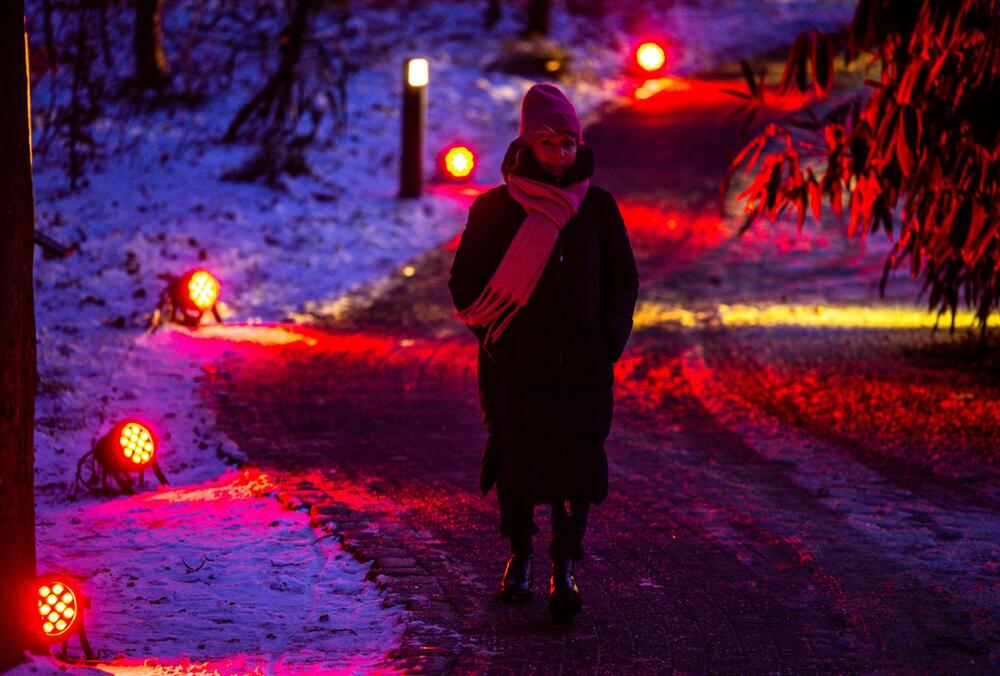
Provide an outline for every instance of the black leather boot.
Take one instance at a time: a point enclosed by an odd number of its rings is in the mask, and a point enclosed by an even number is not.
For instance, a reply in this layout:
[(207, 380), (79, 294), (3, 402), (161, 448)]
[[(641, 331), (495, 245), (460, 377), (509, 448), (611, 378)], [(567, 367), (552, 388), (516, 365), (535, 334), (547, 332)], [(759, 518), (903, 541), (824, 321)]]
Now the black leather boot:
[(501, 596), (504, 601), (512, 603), (522, 603), (530, 601), (533, 595), (532, 588), (533, 579), (532, 560), (532, 554), (512, 552), (509, 558), (500, 585)]
[(554, 623), (567, 623), (582, 609), (582, 596), (573, 576), (573, 563), (570, 559), (557, 558), (552, 561), (552, 574), (550, 579), (549, 600), (550, 617)]

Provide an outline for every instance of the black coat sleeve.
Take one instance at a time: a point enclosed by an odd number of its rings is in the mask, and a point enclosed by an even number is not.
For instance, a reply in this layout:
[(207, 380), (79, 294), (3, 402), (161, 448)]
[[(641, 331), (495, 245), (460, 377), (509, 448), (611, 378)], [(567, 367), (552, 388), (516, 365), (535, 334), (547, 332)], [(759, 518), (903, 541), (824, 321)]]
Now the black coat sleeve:
[[(469, 216), (451, 267), (448, 285), (455, 308), (460, 311), (473, 303), (480, 295), (500, 262), (503, 251), (498, 249), (497, 239), (491, 221), (489, 208), (484, 197), (479, 197), (470, 208)], [(482, 345), (485, 336), (485, 328), (470, 328)]]
[(632, 329), (632, 319), (638, 295), (639, 281), (635, 261), (624, 222), (617, 204), (611, 195), (607, 193), (607, 203), (600, 230), (601, 262), (600, 272), (601, 286), (600, 320), (608, 342), (611, 361), (616, 362), (622, 354)]

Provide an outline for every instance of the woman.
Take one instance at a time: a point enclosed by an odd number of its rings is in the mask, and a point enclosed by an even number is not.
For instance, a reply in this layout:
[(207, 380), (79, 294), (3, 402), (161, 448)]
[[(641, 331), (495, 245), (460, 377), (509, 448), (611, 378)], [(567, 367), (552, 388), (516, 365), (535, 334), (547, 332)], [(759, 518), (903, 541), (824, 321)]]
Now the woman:
[(553, 538), (549, 550), (552, 563), (549, 597), (550, 614), (555, 621), (569, 621), (583, 603), (573, 575), (573, 562), (583, 559), (582, 544), (590, 505), (600, 503), (608, 493), (607, 461), (603, 446), (611, 425), (613, 368), (629, 337), (638, 288), (638, 277), (625, 226), (613, 196), (588, 182), (593, 172), (593, 152), (582, 144), (580, 121), (569, 99), (553, 84), (539, 84), (527, 91), (522, 104), (519, 136), (511, 143), (501, 168), (506, 183), (483, 194), (473, 204), (451, 270), (449, 286), (458, 316), (479, 338), (479, 393), (488, 437), (483, 453), (480, 486), (484, 496), (496, 482), (502, 535), (510, 540), (511, 553), (499, 587), (504, 601), (524, 602), (532, 598), (532, 534), (539, 532), (532, 515), (536, 504), (551, 504)]

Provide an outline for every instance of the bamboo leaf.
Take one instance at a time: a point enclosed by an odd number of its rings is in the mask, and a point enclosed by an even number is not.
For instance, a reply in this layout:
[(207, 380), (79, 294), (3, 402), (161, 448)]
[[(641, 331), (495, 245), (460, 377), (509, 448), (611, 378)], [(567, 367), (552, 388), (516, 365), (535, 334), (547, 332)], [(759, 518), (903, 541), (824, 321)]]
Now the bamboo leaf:
[(805, 39), (798, 55), (798, 62), (796, 66), (795, 80), (797, 91), (801, 94), (805, 93), (809, 90), (808, 74), (808, 65), (810, 57), (810, 51), (808, 47), (810, 40), (808, 34)]
[[(808, 33), (801, 33), (795, 40), (789, 52), (788, 58), (786, 62), (780, 86), (780, 90), (782, 94), (787, 93), (794, 81), (798, 87), (799, 82), (804, 82), (806, 75), (802, 72), (805, 67), (805, 61), (808, 54), (808, 42), (809, 38)], [(804, 91), (805, 87), (803, 86), (799, 88), (800, 92)]]
[(741, 236), (748, 231), (759, 214), (758, 209), (754, 209), (748, 212), (743, 222), (737, 232), (737, 236)]
[(839, 220), (843, 218), (843, 192), (841, 184), (839, 181), (834, 181), (831, 185), (830, 201), (832, 210)]
[(773, 211), (780, 192), (782, 174), (781, 170), (782, 166), (782, 162), (776, 162), (771, 170), (768, 180), (765, 187), (766, 192), (765, 201), (765, 206), (769, 211)]
[(811, 59), (814, 76), (814, 86), (817, 97), (821, 100), (825, 99), (831, 89), (834, 75), (833, 60), (833, 48), (829, 37), (820, 31), (812, 31)]
[(754, 98), (758, 98), (758, 90), (752, 70), (748, 61), (742, 58), (740, 61), (741, 68), (749, 90), (750, 96)]
[(982, 253), (991, 238), (989, 228), (986, 228), (986, 236), (982, 237), (987, 218), (987, 209), (982, 205), (977, 203), (973, 206), (968, 236), (963, 251), (963, 258), (968, 266), (975, 265)]
[(731, 122), (742, 114), (743, 114), (750, 108), (752, 104), (748, 103), (739, 103), (734, 109), (727, 117), (726, 120), (727, 123)]
[(762, 135), (759, 135), (746, 144), (742, 150), (737, 154), (729, 164), (729, 168), (732, 170), (736, 169), (752, 149), (757, 150), (763, 147), (766, 142), (766, 138)]
[(912, 174), (914, 166), (915, 130), (916, 123), (912, 116), (906, 114), (907, 109), (913, 112), (910, 108), (900, 108), (899, 122), (895, 130), (895, 138), (893, 142), (895, 149), (895, 155), (904, 177), (908, 177)]
[(817, 221), (820, 221), (822, 208), (822, 197), (823, 195), (821, 187), (817, 181), (811, 176), (811, 169), (810, 171), (810, 179), (808, 185), (808, 190), (814, 217)]

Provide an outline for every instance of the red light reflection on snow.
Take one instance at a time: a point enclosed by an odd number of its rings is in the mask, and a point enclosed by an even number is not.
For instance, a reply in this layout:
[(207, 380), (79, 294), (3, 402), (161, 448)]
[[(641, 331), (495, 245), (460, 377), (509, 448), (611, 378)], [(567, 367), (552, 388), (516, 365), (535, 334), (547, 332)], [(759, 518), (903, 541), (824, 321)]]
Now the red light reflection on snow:
[(335, 670), (331, 672), (329, 665), (321, 666), (324, 656), (316, 655), (316, 664), (292, 661), (283, 656), (243, 654), (205, 661), (193, 660), (187, 657), (163, 658), (151, 658), (140, 661), (126, 658), (95, 664), (97, 669), (119, 676), (246, 676), (294, 674), (339, 673), (341, 674), (371, 673), (370, 660), (358, 659), (356, 664), (352, 665), (348, 656), (338, 656)]
[(464, 208), (469, 208), (476, 198), (488, 190), (492, 186), (487, 186), (471, 184), (456, 184), (443, 183), (429, 185), (425, 188), (428, 193), (446, 198), (454, 201), (460, 206)]
[[(305, 478), (312, 487), (322, 487), (323, 498), (349, 509), (390, 522), (406, 514), (441, 515), (458, 501), (482, 502), (478, 495), (461, 493), (446, 479), (411, 483), (388, 492), (377, 488), (381, 465), (393, 453), (399, 453), (418, 436), (453, 421), (457, 411), (475, 428), (475, 389), (476, 341), (467, 332), (439, 338), (410, 337), (370, 331), (304, 330), (312, 340), (270, 347), (257, 358), (230, 360), (222, 370), (227, 375), (206, 388), (225, 395), (214, 402), (220, 423), (233, 440), (268, 445), (255, 456), (279, 485), (290, 485)], [(331, 446), (350, 443), (349, 452), (339, 460), (340, 473), (314, 476), (309, 471), (329, 455)], [(415, 421), (405, 403), (434, 391), (436, 419), (425, 414)], [(231, 405), (238, 411), (242, 401), (253, 401), (263, 414), (229, 427)], [(314, 404), (305, 409), (299, 405), (304, 391), (315, 391)], [(479, 461), (475, 454), (465, 455), (473, 465)]]
[(634, 95), (637, 100), (645, 100), (663, 92), (674, 91), (684, 91), (691, 88), (690, 83), (680, 78), (667, 76), (658, 78), (647, 79), (635, 90)]
[[(359, 332), (327, 331), (296, 325), (272, 325), (260, 326), (219, 325), (210, 327), (203, 327), (196, 331), (176, 331), (168, 335), (172, 348), (198, 359), (234, 358), (257, 363), (261, 370), (266, 371), (272, 369), (268, 359), (285, 352), (300, 352), (334, 354), (384, 366), (422, 363), (446, 374), (467, 374), (474, 371), (476, 358), (475, 344), (471, 340), (439, 339)], [(208, 362), (204, 370), (212, 375), (217, 368)]]
[[(734, 108), (745, 100), (730, 94), (726, 90), (746, 91), (746, 86), (741, 80), (725, 79), (706, 79), (671, 77), (664, 77), (643, 81), (633, 92), (635, 110), (651, 113), (669, 113), (674, 116), (685, 113), (701, 115), (705, 109), (716, 109), (722, 107)], [(792, 92), (781, 94), (777, 86), (765, 86), (764, 100), (769, 109), (786, 112), (800, 109), (813, 98), (811, 93), (803, 94)]]
[(267, 474), (257, 470), (245, 470), (232, 482), (204, 485), (188, 488), (168, 489), (149, 494), (147, 498), (148, 502), (185, 503), (198, 502), (217, 502), (231, 500), (240, 500), (254, 498), (275, 490), (275, 486)]
[(853, 440), (886, 456), (933, 469), (942, 476), (980, 476), (983, 465), (1000, 469), (1000, 402), (983, 384), (948, 372), (934, 374), (907, 369), (905, 365), (865, 364), (855, 357), (849, 368), (837, 359), (822, 365), (792, 363), (776, 360), (769, 363), (720, 364), (716, 376), (737, 392), (746, 392), (756, 406), (769, 406), (771, 402), (783, 402), (774, 412), (786, 421), (823, 435)]
[(451, 339), (414, 338), (406, 336), (357, 332), (317, 332), (310, 332), (315, 342), (306, 347), (315, 351), (364, 361), (382, 368), (400, 367), (417, 363), (423, 365), (422, 376), (434, 373), (461, 377), (474, 372), (477, 354), (471, 336), (467, 340)]
[(157, 658), (140, 661), (124, 659), (113, 662), (99, 663), (96, 667), (115, 676), (230, 676), (243, 675), (252, 676), (276, 673), (282, 673), (282, 670), (275, 671), (270, 660), (262, 656), (248, 655), (239, 655), (208, 661), (197, 661), (181, 656), (175, 661)]
[(619, 205), (632, 242), (634, 253), (640, 265), (641, 275), (646, 278), (661, 273), (664, 266), (671, 268), (681, 267), (708, 251), (719, 247), (730, 235), (729, 228), (716, 211), (686, 211), (670, 210), (624, 200)]
[[(234, 476), (235, 472), (227, 472), (216, 480), (183, 488), (162, 487), (155, 491), (97, 504), (89, 508), (89, 513), (94, 523), (104, 520), (115, 522), (123, 518), (144, 523), (151, 528), (165, 527), (169, 523), (176, 527), (196, 527), (202, 519), (211, 519), (215, 514), (226, 513), (235, 502), (257, 499), (278, 489), (269, 474), (256, 469), (247, 469)], [(170, 519), (166, 519), (164, 509), (169, 509)]]
[(943, 477), (971, 478), (1000, 470), (1000, 401), (980, 376), (951, 372), (930, 374), (924, 369), (912, 369), (897, 357), (873, 354), (867, 359), (850, 352), (850, 339), (845, 335), (843, 353), (811, 354), (807, 343), (796, 349), (763, 352), (750, 350), (729, 352), (700, 371), (684, 364), (682, 354), (665, 349), (654, 337), (638, 334), (615, 369), (616, 391), (624, 409), (668, 420), (671, 401), (706, 390), (707, 381), (720, 383), (755, 409), (808, 434), (846, 444), (876, 461), (879, 466), (887, 462), (902, 462), (905, 466), (926, 467)]
[(196, 331), (191, 331), (191, 337), (199, 339), (219, 339), (234, 343), (248, 343), (262, 346), (285, 345), (302, 341), (308, 344), (313, 344), (314, 338), (302, 331), (299, 327), (277, 324), (232, 324), (224, 325), (218, 324), (201, 327)]
[(679, 391), (683, 380), (677, 356), (662, 356), (651, 350), (630, 346), (629, 350), (615, 366), (615, 392), (617, 398), (635, 412), (654, 415), (662, 411), (668, 396)]
[(295, 324), (268, 324), (264, 325), (217, 325), (202, 327), (195, 331), (177, 330), (155, 334), (152, 339), (163, 341), (166, 348), (197, 360), (205, 360), (204, 370), (211, 376), (219, 370), (213, 362), (224, 358), (247, 364), (247, 368), (259, 369), (261, 376), (267, 378), (269, 372), (278, 373), (277, 363), (269, 361), (284, 355), (330, 355), (362, 361), (384, 367), (420, 363), (425, 365), (424, 373), (437, 372), (448, 376), (467, 375), (474, 372), (476, 359), (475, 341), (460, 331), (461, 338), (429, 338), (407, 335), (357, 331), (327, 330)]

